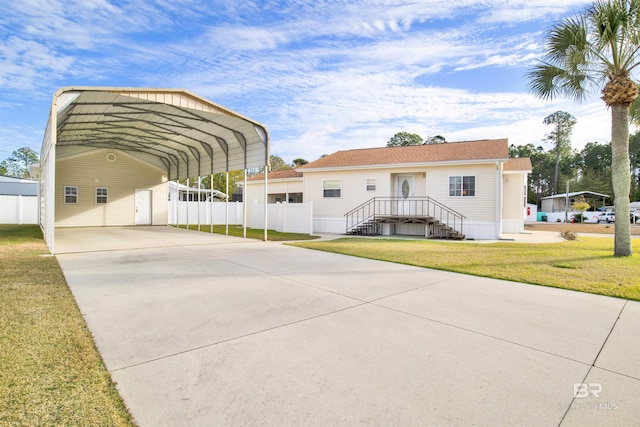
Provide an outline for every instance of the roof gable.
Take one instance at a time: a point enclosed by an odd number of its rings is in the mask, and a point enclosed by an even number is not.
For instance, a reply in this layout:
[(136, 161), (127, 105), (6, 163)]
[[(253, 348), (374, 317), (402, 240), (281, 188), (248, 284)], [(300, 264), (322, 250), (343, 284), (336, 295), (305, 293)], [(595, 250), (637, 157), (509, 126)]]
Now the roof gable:
[(302, 170), (326, 168), (335, 168), (359, 166), (408, 164), (423, 163), (451, 162), (475, 160), (503, 160), (508, 158), (508, 139), (488, 140), (442, 143), (413, 146), (359, 149), (340, 151), (326, 156), (302, 166), (297, 170)]

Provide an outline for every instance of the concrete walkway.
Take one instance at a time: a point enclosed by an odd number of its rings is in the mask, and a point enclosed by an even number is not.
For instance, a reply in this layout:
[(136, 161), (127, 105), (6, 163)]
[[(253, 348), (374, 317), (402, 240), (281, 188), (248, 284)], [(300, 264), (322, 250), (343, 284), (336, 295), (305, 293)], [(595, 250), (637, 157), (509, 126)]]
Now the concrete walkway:
[[(139, 425), (144, 426), (275, 425), (304, 426), (371, 425), (395, 426), (442, 425), (629, 426), (640, 420), (640, 306), (638, 302), (387, 263), (281, 245), (159, 227), (118, 231), (139, 242), (123, 245), (145, 247), (119, 249), (123, 242), (109, 242), (108, 230), (94, 229), (93, 241), (102, 241), (104, 249), (71, 232), (58, 234), (58, 247), (70, 253), (56, 255), (106, 364)], [(160, 247), (139, 244), (146, 239), (169, 243)], [(72, 251), (71, 239), (79, 245)]]

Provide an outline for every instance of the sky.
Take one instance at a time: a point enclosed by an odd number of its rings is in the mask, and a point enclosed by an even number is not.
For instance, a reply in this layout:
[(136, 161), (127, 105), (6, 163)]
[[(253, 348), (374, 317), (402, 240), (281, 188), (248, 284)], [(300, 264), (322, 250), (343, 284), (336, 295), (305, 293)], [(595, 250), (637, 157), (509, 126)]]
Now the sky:
[(0, 27), (0, 161), (20, 147), (29, 147), (39, 153), (54, 91), (69, 86), (157, 87), (185, 89), (264, 124), (270, 132), (271, 152), (289, 162), (300, 157), (310, 161), (339, 150), (384, 146), (395, 133), (405, 131), (426, 137), (440, 135), (450, 142), (507, 137), (512, 145), (536, 144), (548, 149), (552, 146), (541, 141), (551, 130), (542, 119), (558, 110), (569, 112), (577, 119), (572, 138), (572, 147), (579, 150), (588, 142), (610, 142), (610, 113), (596, 92), (583, 103), (559, 97), (552, 102), (536, 98), (528, 89), (527, 72), (543, 56), (545, 32), (555, 23), (584, 9), (591, 1), (565, 0), (436, 0), (273, 0), (269, 1), (235, 0), (1, 0)]

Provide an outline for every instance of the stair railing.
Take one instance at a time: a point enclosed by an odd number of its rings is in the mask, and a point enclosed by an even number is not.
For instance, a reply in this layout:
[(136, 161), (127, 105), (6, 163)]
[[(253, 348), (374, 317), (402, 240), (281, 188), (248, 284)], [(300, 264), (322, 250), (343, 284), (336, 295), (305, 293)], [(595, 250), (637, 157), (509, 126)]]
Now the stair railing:
[(430, 197), (422, 198), (382, 197), (375, 197), (363, 203), (345, 214), (346, 220), (346, 233), (348, 234), (351, 230), (368, 221), (376, 221), (384, 218), (403, 217), (407, 218), (412, 217), (430, 217), (438, 222), (462, 233), (465, 216)]

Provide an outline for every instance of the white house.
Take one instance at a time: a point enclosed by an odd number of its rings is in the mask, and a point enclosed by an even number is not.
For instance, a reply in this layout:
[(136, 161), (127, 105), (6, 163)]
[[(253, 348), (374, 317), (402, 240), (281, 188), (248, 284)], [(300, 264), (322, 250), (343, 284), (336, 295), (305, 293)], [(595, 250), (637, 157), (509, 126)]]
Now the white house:
[[(326, 156), (292, 171), (275, 171), (268, 175), (268, 201), (302, 201), (313, 205), (313, 232), (364, 234), (401, 234), (474, 239), (495, 239), (506, 233), (523, 232), (526, 214), (527, 178), (532, 169), (529, 158), (508, 159), (508, 139), (498, 139), (414, 146), (345, 150)], [(264, 204), (264, 186), (263, 175), (248, 180), (246, 192), (248, 209)]]
[(176, 89), (87, 87), (67, 87), (54, 94), (40, 155), (40, 225), (49, 248), (54, 253), (55, 227), (153, 225), (166, 225), (168, 221), (168, 181), (245, 169), (266, 167), (269, 159), (269, 141), (266, 127), (248, 118), (186, 91)]

